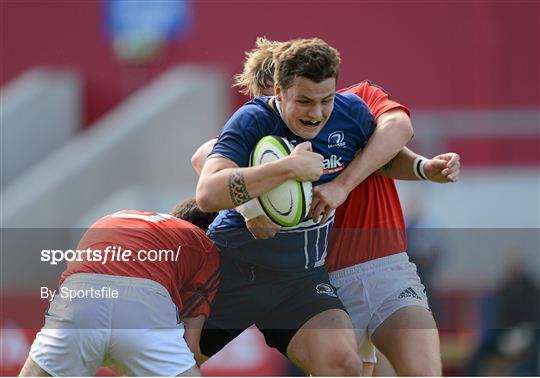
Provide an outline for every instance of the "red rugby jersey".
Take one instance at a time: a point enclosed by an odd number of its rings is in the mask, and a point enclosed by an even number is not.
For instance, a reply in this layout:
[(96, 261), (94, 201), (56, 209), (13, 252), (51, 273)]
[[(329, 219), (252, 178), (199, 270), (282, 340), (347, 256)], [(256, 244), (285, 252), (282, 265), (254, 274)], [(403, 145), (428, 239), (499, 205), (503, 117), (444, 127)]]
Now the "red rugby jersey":
[(126, 210), (103, 217), (93, 224), (80, 240), (77, 251), (90, 250), (90, 254), (80, 252), (81, 260), (69, 262), (60, 279), (60, 284), (69, 276), (76, 273), (90, 273), (145, 278), (158, 282), (168, 290), (174, 302), (184, 317), (209, 316), (210, 304), (215, 295), (219, 280), (219, 255), (212, 242), (202, 230), (188, 222), (179, 219), (167, 214)]
[[(405, 251), (406, 243), (405, 223), (398, 194), (393, 179), (386, 178), (377, 174), (372, 174), (352, 191), (345, 202), (336, 210), (334, 226), (330, 236), (326, 266), (330, 272), (382, 257)], [(394, 101), (390, 100), (388, 95), (383, 89), (367, 80), (340, 91), (353, 93), (361, 97), (368, 106), (375, 118), (390, 110), (401, 109), (410, 115), (408, 108)]]

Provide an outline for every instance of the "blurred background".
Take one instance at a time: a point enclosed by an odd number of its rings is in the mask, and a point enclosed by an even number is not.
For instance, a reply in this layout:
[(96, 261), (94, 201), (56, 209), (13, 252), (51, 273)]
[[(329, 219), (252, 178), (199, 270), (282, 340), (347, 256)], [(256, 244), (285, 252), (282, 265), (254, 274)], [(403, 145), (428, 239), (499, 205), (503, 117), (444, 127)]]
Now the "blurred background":
[[(540, 343), (540, 94), (540, 3), (536, 1), (309, 1), (123, 0), (81, 1), (1, 0), (0, 5), (1, 192), (0, 217), (2, 232), (1, 261), (1, 314), (0, 366), (2, 375), (17, 375), (42, 320), (47, 301), (38, 297), (39, 285), (54, 286), (63, 266), (44, 266), (37, 257), (44, 244), (31, 243), (26, 235), (42, 229), (41, 237), (63, 230), (83, 229), (105, 214), (122, 209), (168, 211), (177, 200), (194, 196), (196, 181), (189, 158), (201, 143), (216, 135), (232, 112), (248, 99), (231, 88), (232, 75), (241, 71), (245, 51), (251, 50), (258, 35), (277, 40), (318, 36), (340, 50), (343, 61), (339, 83), (340, 89), (368, 78), (386, 89), (394, 99), (410, 107), (415, 131), (412, 148), (429, 157), (449, 150), (462, 154), (462, 171), (459, 183), (445, 186), (414, 182), (397, 183), (409, 228), (409, 251), (424, 280), (440, 330), (445, 375), (539, 375)], [(206, 375), (280, 375), (297, 374), (278, 353), (266, 347), (258, 332), (249, 330), (203, 367)], [(69, 246), (74, 237), (61, 239)]]

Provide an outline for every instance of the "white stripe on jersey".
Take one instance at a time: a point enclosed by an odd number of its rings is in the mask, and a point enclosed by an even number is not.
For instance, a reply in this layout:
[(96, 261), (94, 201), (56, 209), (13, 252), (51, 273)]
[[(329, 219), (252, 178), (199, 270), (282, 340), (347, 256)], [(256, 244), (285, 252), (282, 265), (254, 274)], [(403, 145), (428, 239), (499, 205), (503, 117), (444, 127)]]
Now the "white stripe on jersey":
[(325, 240), (325, 244), (323, 253), (321, 257), (315, 262), (314, 267), (319, 267), (324, 265), (326, 260), (328, 243), (328, 238), (331, 226), (331, 224), (329, 223), (327, 223), (326, 235)]
[(308, 231), (304, 232), (304, 248), (305, 256), (306, 260), (305, 269), (308, 269), (309, 260), (308, 249)]
[(319, 259), (319, 247), (320, 231), (322, 229), (318, 228), (317, 231), (317, 236), (315, 245), (316, 247), (316, 261), (320, 260)]
[[(315, 228), (299, 230), (304, 233), (304, 245), (305, 265), (305, 269), (308, 269), (309, 263), (309, 235), (312, 231), (316, 231), (317, 235), (315, 243), (315, 251), (314, 262), (313, 267), (319, 267), (324, 265), (326, 260), (328, 243), (328, 236), (333, 222), (328, 222)], [(325, 227), (325, 234), (323, 251), (321, 256), (319, 257), (320, 250), (319, 245), (321, 228)]]
[(161, 213), (156, 213), (153, 215), (134, 214), (130, 213), (124, 213), (118, 212), (108, 216), (112, 218), (136, 219), (144, 220), (153, 223), (155, 223), (167, 220), (174, 218), (172, 215)]

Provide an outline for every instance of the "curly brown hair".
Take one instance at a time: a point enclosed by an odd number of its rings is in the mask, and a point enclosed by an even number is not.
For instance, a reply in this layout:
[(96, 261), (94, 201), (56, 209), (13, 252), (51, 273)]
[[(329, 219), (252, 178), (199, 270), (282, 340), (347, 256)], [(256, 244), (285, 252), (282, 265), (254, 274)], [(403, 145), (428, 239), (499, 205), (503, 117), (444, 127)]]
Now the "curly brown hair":
[(275, 48), (273, 56), (274, 68), (274, 82), (278, 83), (283, 89), (289, 88), (296, 77), (304, 77), (318, 83), (330, 78), (334, 78), (337, 80), (339, 73), (339, 68), (341, 60), (338, 51), (319, 38), (312, 38), (310, 39), (299, 39), (291, 41), (288, 45), (281, 48)]

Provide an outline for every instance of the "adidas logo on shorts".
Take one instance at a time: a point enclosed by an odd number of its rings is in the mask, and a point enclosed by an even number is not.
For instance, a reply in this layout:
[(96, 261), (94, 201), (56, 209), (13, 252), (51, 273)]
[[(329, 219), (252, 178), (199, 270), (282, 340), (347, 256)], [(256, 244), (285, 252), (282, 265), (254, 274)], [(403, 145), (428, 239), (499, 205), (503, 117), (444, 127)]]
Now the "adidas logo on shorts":
[(401, 293), (398, 297), (398, 299), (410, 297), (413, 298), (420, 300), (422, 300), (422, 299), (413, 289), (409, 287)]

